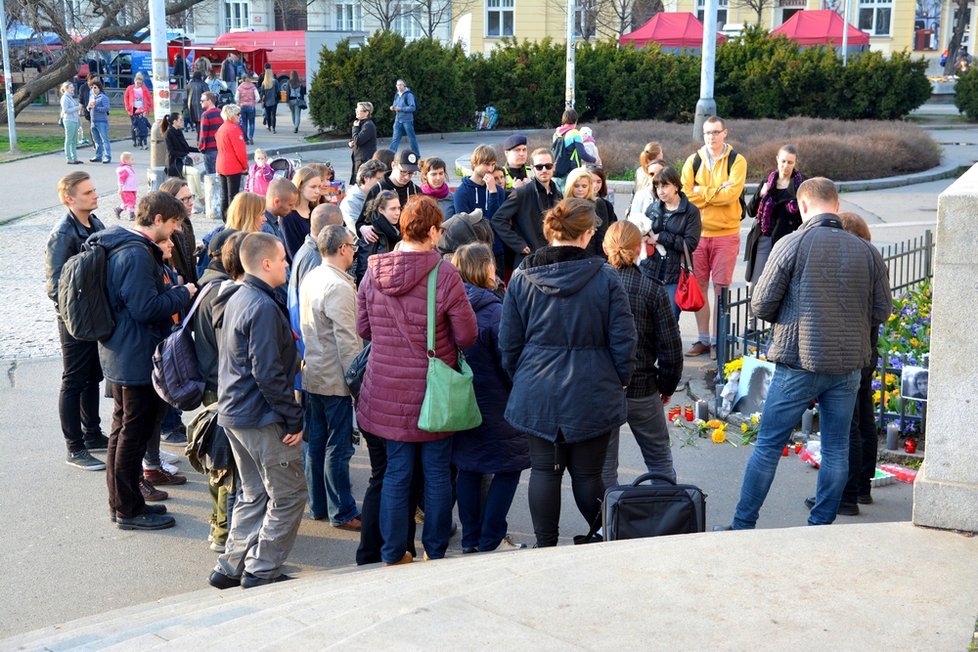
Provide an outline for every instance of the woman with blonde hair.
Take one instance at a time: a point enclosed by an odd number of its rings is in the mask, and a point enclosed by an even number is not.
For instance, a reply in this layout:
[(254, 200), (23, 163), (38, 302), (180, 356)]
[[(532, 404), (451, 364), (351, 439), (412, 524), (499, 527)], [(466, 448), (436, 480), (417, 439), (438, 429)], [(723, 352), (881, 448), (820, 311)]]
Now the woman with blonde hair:
[(587, 251), (593, 255), (604, 257), (601, 246), (604, 236), (612, 220), (613, 215), (608, 215), (608, 204), (598, 198), (594, 181), (594, 176), (586, 167), (582, 166), (571, 171), (566, 178), (566, 196), (590, 201), (594, 204), (595, 212), (597, 218), (595, 235), (588, 244)]
[(639, 166), (635, 172), (635, 193), (651, 185), (651, 181), (656, 171), (650, 171), (649, 167), (656, 161), (664, 158), (662, 148), (658, 142), (653, 141), (647, 143), (640, 154), (639, 159)]
[(306, 238), (310, 233), (311, 226), (310, 222), (312, 210), (319, 204), (323, 182), (320, 170), (312, 166), (304, 166), (297, 171), (292, 180), (297, 189), (299, 195), (295, 209), (280, 219), (280, 226), (288, 260), (290, 264), (295, 253), (302, 245)]
[(226, 216), (226, 228), (234, 229), (248, 233), (261, 232), (265, 222), (265, 199), (257, 194), (249, 192), (240, 192), (235, 196), (228, 209)]
[(74, 86), (72, 82), (66, 81), (60, 86), (61, 98), (60, 102), (61, 108), (61, 120), (65, 134), (64, 150), (67, 164), (74, 165), (81, 164), (77, 157), (77, 140), (80, 122), (79, 117), (82, 105), (74, 98)]
[(272, 70), (270, 64), (266, 64), (263, 79), (259, 91), (262, 99), (262, 103), (264, 110), (264, 117), (263, 121), (269, 131), (276, 134), (276, 116), (277, 106), (280, 101), (280, 86)]
[(216, 138), (217, 150), (216, 171), (221, 179), (222, 193), (221, 201), (222, 215), (226, 214), (229, 204), (236, 194), (240, 191), (242, 176), (247, 173), (249, 162), (245, 142), (244, 132), (239, 124), (240, 114), (240, 107), (235, 104), (227, 104), (221, 110), (221, 115), (225, 122), (217, 129)]
[[(603, 247), (609, 262), (619, 273), (639, 335), (635, 356), (635, 369), (627, 388), (627, 421), (639, 447), (648, 471), (662, 474), (675, 481), (676, 477), (670, 447), (670, 442), (663, 406), (669, 401), (681, 378), (683, 367), (682, 341), (665, 288), (659, 283), (641, 272), (636, 264), (643, 239), (637, 226), (625, 220), (610, 225), (603, 241)], [(611, 432), (602, 476), (606, 487), (618, 484), (619, 429)]]
[(538, 547), (556, 546), (559, 536), (561, 483), (565, 469), (570, 472), (574, 498), (588, 527), (598, 522), (604, 490), (602, 471), (611, 433), (626, 420), (627, 408), (624, 388), (631, 383), (637, 334), (624, 287), (615, 270), (585, 250), (595, 231), (595, 210), (592, 201), (567, 197), (545, 214), (543, 228), (548, 244), (527, 256), (513, 274), (504, 301), (499, 333), (500, 362), (514, 381), (504, 416), (512, 426), (528, 435), (531, 470), (529, 482), (529, 505)]
[(371, 102), (364, 101), (356, 103), (355, 112), (355, 120), (352, 126), (352, 137), (348, 144), (351, 149), (352, 169), (350, 184), (354, 184), (356, 180), (356, 175), (360, 166), (372, 157), (377, 150), (377, 135), (376, 126), (372, 118), (374, 107)]

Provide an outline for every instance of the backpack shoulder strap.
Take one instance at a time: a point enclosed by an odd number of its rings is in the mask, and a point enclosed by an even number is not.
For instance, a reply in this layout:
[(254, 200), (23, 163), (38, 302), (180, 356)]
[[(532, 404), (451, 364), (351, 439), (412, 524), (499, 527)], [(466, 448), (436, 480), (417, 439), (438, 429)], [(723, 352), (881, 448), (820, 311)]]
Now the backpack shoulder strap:
[(727, 167), (727, 172), (728, 180), (731, 173), (732, 167), (738, 155), (736, 151), (731, 148), (730, 152), (728, 156)]
[(692, 167), (694, 180), (700, 168), (702, 163), (702, 159), (697, 151), (693, 157)]

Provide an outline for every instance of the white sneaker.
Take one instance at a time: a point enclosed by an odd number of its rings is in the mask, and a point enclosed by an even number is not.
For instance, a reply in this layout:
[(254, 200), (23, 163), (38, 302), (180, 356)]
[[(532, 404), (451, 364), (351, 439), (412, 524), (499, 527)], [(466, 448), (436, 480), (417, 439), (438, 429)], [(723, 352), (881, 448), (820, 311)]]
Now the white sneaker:
[(164, 461), (161, 461), (162, 470), (172, 474), (177, 473), (179, 469), (174, 465)]
[(160, 450), (160, 458), (163, 462), (171, 464), (176, 464), (180, 462), (181, 458), (177, 455), (169, 452), (165, 450)]

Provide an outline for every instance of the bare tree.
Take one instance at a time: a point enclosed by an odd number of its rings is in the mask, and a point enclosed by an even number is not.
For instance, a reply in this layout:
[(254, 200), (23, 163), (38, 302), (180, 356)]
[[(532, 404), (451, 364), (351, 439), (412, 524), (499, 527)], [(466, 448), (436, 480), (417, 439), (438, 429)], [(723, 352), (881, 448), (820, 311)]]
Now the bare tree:
[(380, 31), (387, 32), (393, 31), (393, 24), (400, 18), (404, 12), (404, 8), (399, 0), (362, 0), (361, 5), (362, 12), (366, 15), (371, 17), (378, 22)]
[(735, 0), (734, 5), (740, 8), (750, 9), (754, 11), (757, 19), (756, 24), (760, 27), (763, 12), (766, 8), (775, 6), (774, 0)]
[(423, 36), (429, 39), (436, 39), (439, 28), (446, 24), (451, 25), (454, 16), (463, 14), (479, 4), (479, 0), (421, 0), (414, 0), (413, 4), (418, 10), (413, 14)]
[[(662, 0), (576, 0), (577, 26), (577, 34), (584, 40), (605, 36), (612, 36), (616, 39), (643, 24), (656, 13), (664, 11)], [(559, 0), (551, 0), (552, 5), (561, 8), (566, 17), (566, 2)]]
[(951, 39), (947, 49), (948, 53), (947, 59), (944, 66), (944, 75), (949, 76), (955, 74), (955, 66), (958, 61), (959, 52), (967, 24), (969, 0), (955, 0), (953, 30)]
[[(104, 41), (115, 39), (138, 41), (137, 32), (147, 27), (149, 18), (146, 4), (133, 3), (128, 0), (87, 0), (88, 16), (74, 15), (69, 4), (68, 11), (63, 0), (21, 0), (21, 3), (5, 2), (9, 18), (30, 25), (38, 32), (52, 32), (58, 35), (62, 45), (58, 57), (38, 76), (19, 87), (13, 95), (15, 115), (36, 99), (76, 74), (79, 61), (91, 50)], [(166, 5), (167, 15), (185, 11), (204, 0), (173, 0)], [(6, 122), (6, 102), (0, 104), (0, 125)], [(76, 31), (85, 34), (76, 40)]]

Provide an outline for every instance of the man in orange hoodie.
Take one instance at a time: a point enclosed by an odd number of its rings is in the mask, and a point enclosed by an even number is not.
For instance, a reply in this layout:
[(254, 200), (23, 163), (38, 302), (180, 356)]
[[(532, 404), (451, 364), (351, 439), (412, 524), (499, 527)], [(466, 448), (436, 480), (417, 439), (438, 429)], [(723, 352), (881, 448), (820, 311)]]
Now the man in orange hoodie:
[(691, 253), (696, 279), (706, 301), (702, 309), (695, 313), (699, 338), (685, 354), (691, 357), (708, 353), (715, 359), (716, 323), (710, 328), (711, 304), (708, 292), (709, 283), (712, 278), (716, 296), (730, 284), (740, 248), (740, 223), (743, 213), (740, 199), (744, 186), (747, 168), (747, 160), (725, 144), (727, 130), (722, 119), (711, 115), (703, 124), (704, 146), (686, 160), (682, 170), (682, 189), (690, 201), (699, 208), (702, 221), (702, 234), (697, 248)]

